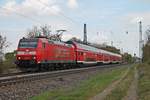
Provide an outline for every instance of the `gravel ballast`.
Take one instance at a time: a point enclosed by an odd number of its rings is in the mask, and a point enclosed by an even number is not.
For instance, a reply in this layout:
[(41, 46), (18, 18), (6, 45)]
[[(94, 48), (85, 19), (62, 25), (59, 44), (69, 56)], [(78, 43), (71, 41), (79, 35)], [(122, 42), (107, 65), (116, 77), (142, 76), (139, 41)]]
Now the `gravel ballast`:
[(46, 91), (49, 91), (61, 88), (70, 88), (76, 86), (81, 82), (88, 79), (92, 76), (103, 71), (103, 72), (106, 71), (114, 69), (112, 68), (105, 68), (105, 69), (86, 71), (85, 73), (85, 71), (78, 73), (77, 73), (66, 75), (61, 76), (53, 78), (50, 78), (39, 80), (34, 81), (30, 82), (20, 83), (18, 84), (0, 87), (0, 100), (26, 100), (32, 97), (40, 94)]

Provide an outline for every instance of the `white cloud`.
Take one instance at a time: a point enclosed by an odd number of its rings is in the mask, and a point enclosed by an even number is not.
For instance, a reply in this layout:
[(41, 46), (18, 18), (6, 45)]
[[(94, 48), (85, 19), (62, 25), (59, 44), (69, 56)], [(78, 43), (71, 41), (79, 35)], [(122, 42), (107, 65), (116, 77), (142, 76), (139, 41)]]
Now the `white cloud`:
[(73, 8), (72, 9), (79, 7), (78, 6), (77, 0), (68, 0), (68, 4), (67, 4), (69, 8)]
[(7, 2), (4, 7), (5, 8), (13, 9), (13, 8), (16, 4), (15, 0), (14, 0)]
[[(38, 26), (45, 24), (53, 26), (52, 27), (52, 33), (55, 33), (55, 30), (61, 29), (72, 30), (68, 33), (64, 33), (63, 38), (63, 40), (67, 40), (73, 37), (78, 37), (80, 38), (79, 34), (70, 34), (70, 33), (74, 33), (76, 26), (73, 26), (73, 23), (69, 23), (71, 22), (62, 16), (57, 16), (59, 12), (62, 12), (61, 5), (59, 5), (60, 0), (40, 0), (43, 3), (38, 2), (39, 0), (22, 0), (21, 2), (17, 2), (17, 0), (7, 0), (7, 1), (2, 7), (6, 9), (0, 9), (0, 18), (1, 24), (5, 27), (1, 27), (0, 30), (3, 30), (4, 34), (5, 32), (7, 37), (8, 37), (8, 41), (12, 42), (13, 44), (13, 46), (9, 47), (9, 49), (10, 51), (16, 49), (18, 40), (23, 36), (25, 35), (27, 29), (33, 28), (31, 27), (35, 25)], [(36, 20), (40, 22), (40, 25), (38, 25), (36, 21), (31, 21), (32, 19)], [(24, 16), (28, 18), (24, 18), (21, 16), (17, 16), (20, 15), (26, 15)], [(24, 29), (23, 32), (21, 31), (20, 30), (20, 29)], [(51, 6), (49, 7), (45, 6), (47, 5)], [(19, 14), (17, 14), (16, 13), (16, 12), (19, 13)], [(7, 25), (7, 29), (5, 28)], [(9, 10), (4, 10), (7, 9)], [(11, 30), (14, 29), (16, 30)], [(4, 22), (4, 26), (3, 24)]]
[(18, 2), (15, 0), (10, 1), (10, 0), (2, 7), (8, 9), (8, 11), (14, 13), (12, 12), (16, 12), (27, 15), (35, 16), (40, 15), (38, 16), (43, 15), (41, 16), (48, 15), (54, 15), (58, 14), (61, 10), (60, 6), (56, 4), (56, 0), (25, 0), (20, 3), (16, 3)]

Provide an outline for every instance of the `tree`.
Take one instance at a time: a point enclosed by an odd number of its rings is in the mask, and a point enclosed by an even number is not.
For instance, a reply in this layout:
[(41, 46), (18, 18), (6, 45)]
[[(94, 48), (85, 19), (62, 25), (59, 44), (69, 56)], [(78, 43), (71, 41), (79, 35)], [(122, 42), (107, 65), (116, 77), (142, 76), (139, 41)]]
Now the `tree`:
[(0, 37), (0, 72), (2, 72), (2, 65), (1, 64), (3, 63), (4, 57), (4, 49), (8, 47), (9, 46), (7, 40), (7, 39), (4, 35), (4, 38), (1, 34)]
[(150, 26), (149, 26), (145, 33), (146, 33), (147, 37), (146, 35), (147, 41), (150, 41)]
[(149, 39), (145, 45), (144, 44), (143, 51), (143, 61), (145, 62), (149, 62), (150, 64), (150, 41)]
[(92, 43), (88, 43), (89, 45), (94, 47), (108, 51), (115, 53), (120, 54), (120, 49), (117, 49), (116, 47), (105, 45), (107, 44), (102, 44)]
[(73, 38), (69, 39), (69, 41), (74, 41), (80, 43), (84, 44), (83, 43), (83, 41), (82, 40), (75, 37), (71, 37)]
[(149, 60), (150, 62), (150, 45), (148, 45), (148, 43), (144, 46), (143, 51), (143, 59), (144, 61), (148, 61)]
[(117, 49), (116, 47), (105, 45), (107, 46), (103, 46), (102, 44), (101, 48), (99, 45), (98, 48), (108, 51), (115, 53), (120, 54), (120, 49)]
[(40, 26), (39, 28), (36, 26), (33, 27), (33, 29), (28, 30), (27, 34), (27, 38), (41, 37), (45, 37), (51, 40), (57, 41), (61, 41), (62, 39), (62, 33), (66, 31), (67, 30), (57, 30), (57, 33), (53, 34), (51, 32), (51, 28), (50, 30), (51, 27), (47, 25), (43, 26)]
[(143, 48), (143, 61), (145, 62), (149, 62), (150, 64), (150, 27), (146, 30), (145, 34), (146, 32), (147, 37), (147, 41)]
[(1, 34), (0, 36), (0, 62), (2, 62), (4, 58), (4, 49), (8, 47), (9, 45), (8, 46), (9, 42), (8, 44), (7, 39), (4, 35), (4, 38)]
[(134, 62), (134, 59), (131, 54), (125, 53), (122, 55), (123, 62), (131, 63)]

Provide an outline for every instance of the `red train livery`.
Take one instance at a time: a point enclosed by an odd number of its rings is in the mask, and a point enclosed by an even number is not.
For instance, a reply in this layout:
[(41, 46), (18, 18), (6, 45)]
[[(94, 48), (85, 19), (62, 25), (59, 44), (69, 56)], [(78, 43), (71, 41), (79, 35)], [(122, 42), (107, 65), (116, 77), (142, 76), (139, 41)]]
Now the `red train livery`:
[(54, 41), (48, 39), (43, 37), (39, 38), (22, 38), (19, 42), (17, 50), (16, 59), (16, 64), (21, 68), (27, 69), (28, 68), (39, 68), (39, 65), (41, 69), (42, 67), (46, 68), (50, 68), (56, 65), (62, 66), (71, 65), (88, 64), (109, 63), (120, 63), (122, 59), (121, 55), (113, 53), (90, 46), (78, 43), (73, 41), (69, 41), (65, 43), (64, 42)]

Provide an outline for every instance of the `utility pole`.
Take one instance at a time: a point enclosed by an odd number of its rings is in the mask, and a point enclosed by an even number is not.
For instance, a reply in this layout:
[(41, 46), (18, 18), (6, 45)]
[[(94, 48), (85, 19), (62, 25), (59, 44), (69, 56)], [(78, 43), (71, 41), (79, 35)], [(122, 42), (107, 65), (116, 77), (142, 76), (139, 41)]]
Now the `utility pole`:
[(139, 25), (139, 58), (142, 59), (143, 57), (143, 49), (142, 51), (143, 46), (142, 33), (142, 22), (140, 20)]
[(86, 24), (84, 24), (84, 36), (83, 43), (86, 44), (87, 44), (87, 31)]

